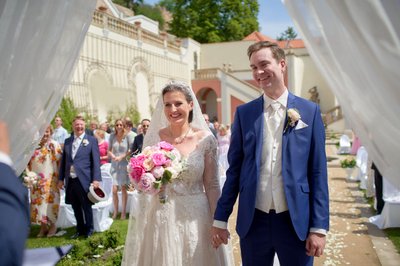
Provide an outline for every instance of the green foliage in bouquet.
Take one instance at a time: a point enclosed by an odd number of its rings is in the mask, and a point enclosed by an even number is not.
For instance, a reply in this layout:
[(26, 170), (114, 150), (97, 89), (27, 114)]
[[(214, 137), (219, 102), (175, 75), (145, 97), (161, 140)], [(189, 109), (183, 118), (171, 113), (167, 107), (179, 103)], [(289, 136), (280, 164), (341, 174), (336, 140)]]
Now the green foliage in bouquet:
[(347, 158), (345, 159), (340, 161), (341, 167), (344, 168), (354, 168), (356, 165), (356, 160), (352, 158)]

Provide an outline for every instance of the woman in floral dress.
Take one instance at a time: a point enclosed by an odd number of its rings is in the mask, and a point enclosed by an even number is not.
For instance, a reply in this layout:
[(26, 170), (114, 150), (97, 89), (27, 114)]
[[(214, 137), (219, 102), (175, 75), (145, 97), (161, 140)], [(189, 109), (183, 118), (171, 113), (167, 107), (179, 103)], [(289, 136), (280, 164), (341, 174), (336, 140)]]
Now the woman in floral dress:
[(56, 223), (59, 209), (60, 199), (59, 189), (57, 187), (59, 163), (62, 151), (59, 143), (51, 139), (53, 129), (50, 125), (46, 130), (42, 138), (29, 163), (28, 168), (31, 171), (37, 174), (37, 181), (30, 187), (31, 209), (31, 222), (37, 224), (41, 225), (40, 231), (37, 237), (42, 237), (46, 235), (49, 237), (54, 236), (57, 230), (55, 223)]

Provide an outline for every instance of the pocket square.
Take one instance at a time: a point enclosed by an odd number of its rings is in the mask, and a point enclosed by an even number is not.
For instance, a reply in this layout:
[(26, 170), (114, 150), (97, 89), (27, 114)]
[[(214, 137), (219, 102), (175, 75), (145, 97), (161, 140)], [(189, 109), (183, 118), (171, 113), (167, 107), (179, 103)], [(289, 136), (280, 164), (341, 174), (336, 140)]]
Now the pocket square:
[(297, 130), (308, 127), (308, 125), (301, 120), (299, 120), (295, 128), (295, 130)]

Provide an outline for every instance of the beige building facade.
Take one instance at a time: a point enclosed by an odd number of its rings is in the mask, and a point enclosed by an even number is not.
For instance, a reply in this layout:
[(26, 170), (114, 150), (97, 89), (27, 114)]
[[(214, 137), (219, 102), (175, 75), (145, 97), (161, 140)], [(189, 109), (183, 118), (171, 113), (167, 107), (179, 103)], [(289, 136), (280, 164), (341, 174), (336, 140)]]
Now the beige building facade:
[[(158, 30), (158, 23), (143, 16), (133, 16), (130, 11), (115, 5), (109, 0), (99, 0), (93, 19), (84, 43), (68, 90), (66, 95), (72, 98), (76, 106), (104, 121), (110, 112), (123, 111), (129, 106), (134, 106), (139, 112), (142, 118), (150, 118), (162, 88), (168, 81), (173, 79), (191, 83), (204, 113), (208, 113), (211, 119), (217, 119), (220, 123), (231, 124), (237, 106), (252, 100), (261, 95), (261, 90), (256, 87), (251, 74), (247, 52), (248, 45), (260, 40), (273, 40), (258, 33), (253, 33), (241, 41), (207, 44), (200, 44), (191, 39), (180, 39)], [(319, 101), (322, 112), (327, 112), (339, 104), (310, 57), (301, 40), (294, 40), (290, 43), (280, 42), (280, 46), (286, 50), (288, 66), (286, 80), (288, 89), (295, 94), (308, 99), (313, 97)]]

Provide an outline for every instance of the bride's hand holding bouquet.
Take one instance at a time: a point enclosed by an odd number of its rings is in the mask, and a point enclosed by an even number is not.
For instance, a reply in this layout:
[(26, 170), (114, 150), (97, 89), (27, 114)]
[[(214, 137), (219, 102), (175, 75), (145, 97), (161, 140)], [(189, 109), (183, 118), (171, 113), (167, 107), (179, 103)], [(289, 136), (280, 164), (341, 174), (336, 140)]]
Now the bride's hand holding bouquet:
[(167, 142), (161, 141), (156, 145), (147, 147), (138, 155), (129, 159), (128, 170), (131, 181), (135, 186), (136, 189), (141, 192), (152, 195), (159, 194), (160, 203), (165, 203), (167, 199), (165, 185), (174, 181), (174, 179), (178, 178), (180, 173), (184, 168), (185, 163), (179, 152), (174, 146)]

